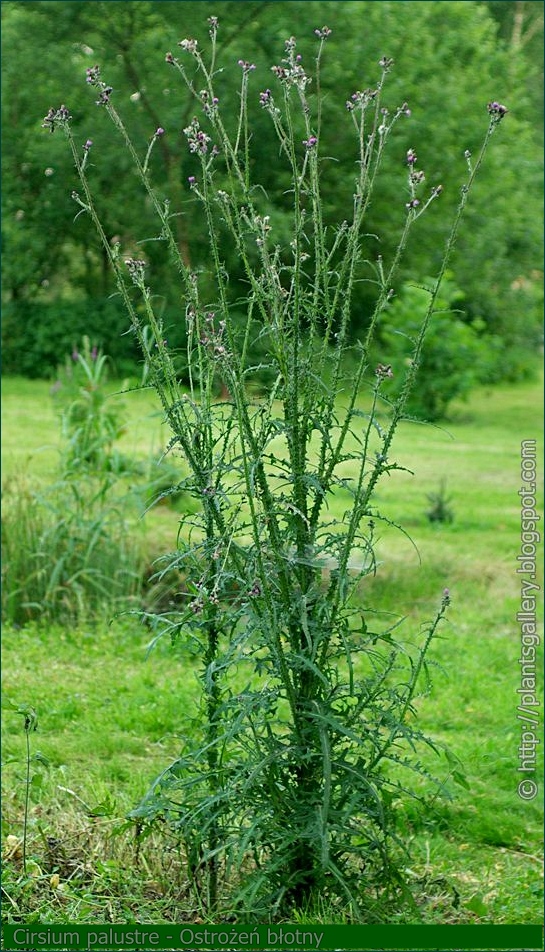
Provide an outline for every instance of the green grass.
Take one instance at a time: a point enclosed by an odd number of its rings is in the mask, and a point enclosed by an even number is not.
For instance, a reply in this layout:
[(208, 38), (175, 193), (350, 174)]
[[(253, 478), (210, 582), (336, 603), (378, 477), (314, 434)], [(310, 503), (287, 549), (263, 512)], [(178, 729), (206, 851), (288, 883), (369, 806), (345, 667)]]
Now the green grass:
[[(52, 477), (58, 465), (58, 453), (60, 446), (60, 426), (51, 395), (51, 383), (46, 381), (31, 381), (17, 377), (2, 378), (2, 453), (1, 457), (3, 480), (19, 472), (29, 470), (36, 479), (46, 480)], [(166, 427), (162, 425), (158, 400), (150, 390), (122, 392), (122, 382), (111, 382), (111, 400), (123, 407), (123, 417), (126, 421), (125, 432), (119, 444), (120, 451), (146, 460), (152, 453), (158, 455), (167, 442)]]
[[(362, 582), (361, 604), (407, 617), (400, 630), (409, 641), (418, 641), (421, 624), (432, 618), (447, 586), (453, 602), (441, 638), (433, 647), (432, 690), (417, 702), (422, 729), (461, 759), (469, 789), (451, 784), (445, 763), (422, 751), (423, 762), (446, 780), (454, 799), (436, 798), (422, 816), (409, 802), (401, 807), (401, 834), (412, 842), (409, 875), (425, 922), (537, 923), (542, 919), (541, 798), (527, 804), (517, 796), (520, 723), (516, 716), (520, 637), (516, 616), (520, 600), (520, 577), (516, 573), (520, 528), (520, 441), (542, 437), (541, 384), (529, 383), (475, 392), (467, 404), (456, 406), (443, 429), (403, 423), (392, 456), (415, 474), (394, 473), (378, 488), (377, 507), (409, 533), (420, 554), (401, 532), (382, 526), (377, 577)], [(198, 664), (184, 652), (163, 642), (147, 657), (148, 630), (133, 617), (94, 627), (5, 630), (3, 638), (3, 694), (5, 701), (34, 706), (41, 722), (30, 743), (51, 762), (48, 768), (37, 765), (29, 827), (29, 854), (36, 865), (26, 880), (22, 876), (20, 850), (24, 796), (24, 736), (22, 718), (9, 708), (4, 711), (4, 760), (16, 759), (4, 768), (4, 821), (6, 918), (25, 921), (34, 916), (45, 921), (196, 921), (202, 912), (190, 901), (183, 867), (173, 845), (155, 837), (143, 844), (139, 856), (128, 832), (115, 835), (124, 816), (195, 729)], [(45, 382), (3, 380), (3, 482), (25, 468), (37, 480), (48, 481), (55, 469), (58, 431)], [(167, 441), (150, 392), (123, 396), (128, 420), (121, 451), (145, 459)], [(164, 505), (147, 516), (150, 556), (174, 548), (178, 516)], [(438, 489), (445, 477), (455, 519), (452, 524), (430, 524), (426, 518), (427, 494)], [(340, 517), (349, 500), (341, 495), (332, 502), (332, 513)]]

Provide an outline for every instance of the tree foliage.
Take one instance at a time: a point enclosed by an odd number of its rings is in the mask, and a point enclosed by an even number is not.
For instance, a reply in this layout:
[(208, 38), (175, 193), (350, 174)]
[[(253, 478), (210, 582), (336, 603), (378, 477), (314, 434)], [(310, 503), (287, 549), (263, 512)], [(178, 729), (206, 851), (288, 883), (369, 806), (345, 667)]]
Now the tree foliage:
[[(127, 116), (131, 135), (143, 154), (156, 128), (164, 128), (151, 160), (155, 184), (177, 211), (176, 236), (183, 258), (198, 270), (206, 264), (206, 229), (186, 182), (195, 168), (182, 133), (195, 109), (164, 57), (186, 35), (208, 42), (206, 16), (212, 13), (220, 19), (219, 52), (224, 61), (243, 59), (256, 64), (250, 97), (253, 150), (270, 206), (279, 222), (290, 201), (286, 182), (275, 176), (275, 145), (259, 103), (259, 92), (268, 86), (277, 51), (287, 36), (296, 35), (303, 55), (312, 56), (313, 29), (326, 23), (333, 30), (326, 56), (322, 140), (347, 160), (322, 162), (324, 221), (334, 223), (350, 208), (356, 171), (341, 141), (348, 132), (340, 114), (353, 92), (372, 81), (381, 55), (395, 60), (388, 96), (391, 111), (406, 101), (412, 113), (397, 135), (370, 213), (366, 257), (388, 256), (406, 208), (404, 157), (409, 147), (417, 151), (429, 185), (443, 184), (442, 200), (409, 251), (399, 287), (440, 259), (465, 160), (478, 140), (487, 101), (500, 100), (510, 109), (505, 135), (483, 175), (471, 210), (470, 239), (461, 240), (452, 265), (456, 282), (464, 294), (467, 320), (477, 322), (506, 345), (496, 377), (516, 377), (527, 371), (539, 340), (542, 253), (540, 120), (537, 70), (529, 59), (542, 39), (542, 26), (532, 10), (537, 4), (458, 2), (336, 2), (217, 2), (210, 6), (195, 2), (77, 2), (73, 0), (10, 1), (2, 4), (4, 171), (3, 207), (4, 301), (10, 303), (10, 317), (3, 344), (9, 370), (17, 366), (20, 348), (33, 355), (33, 374), (47, 374), (63, 355), (40, 351), (40, 316), (24, 321), (29, 305), (47, 305), (48, 320), (59, 327), (54, 339), (66, 350), (82, 336), (81, 322), (66, 321), (67, 305), (74, 304), (74, 314), (93, 313), (95, 300), (108, 298), (113, 289), (103, 256), (97, 251), (83, 222), (73, 225), (75, 173), (62, 147), (41, 128), (42, 117), (71, 90), (69, 107), (83, 143), (92, 137), (92, 172), (102, 199), (101, 213), (108, 235), (120, 241), (123, 252), (136, 255), (141, 238), (157, 238), (147, 211), (133, 210), (134, 176), (85, 83), (85, 69), (98, 62)], [(173, 342), (182, 343), (183, 334), (177, 301), (172, 297), (165, 243), (148, 239), (144, 249), (160, 281), (166, 321)], [(352, 335), (357, 340), (368, 321), (372, 273), (363, 259), (352, 319)], [(119, 320), (114, 320), (117, 348), (106, 325), (101, 343), (110, 353), (119, 350)], [(227, 245), (225, 252), (233, 280), (232, 296), (239, 294), (235, 254)], [(224, 95), (236, 116), (238, 91), (226, 75)], [(123, 354), (132, 359), (132, 340), (123, 338)], [(18, 351), (9, 351), (15, 327)]]

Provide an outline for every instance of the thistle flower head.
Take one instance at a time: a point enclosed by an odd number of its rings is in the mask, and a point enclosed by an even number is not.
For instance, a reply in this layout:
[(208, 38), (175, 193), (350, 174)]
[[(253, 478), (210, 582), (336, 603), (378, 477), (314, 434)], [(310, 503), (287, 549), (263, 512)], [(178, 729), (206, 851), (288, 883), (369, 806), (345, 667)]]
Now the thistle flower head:
[(125, 260), (125, 264), (129, 273), (129, 275), (135, 285), (140, 286), (142, 285), (144, 278), (144, 273), (146, 265), (146, 261), (139, 259), (129, 258)]
[(67, 107), (63, 104), (58, 109), (50, 108), (42, 123), (42, 127), (48, 129), (52, 134), (56, 127), (64, 124), (69, 121), (72, 117)]
[(183, 131), (187, 138), (190, 152), (203, 155), (207, 153), (209, 144), (211, 140), (209, 136), (201, 129), (198, 119), (194, 117), (189, 125)]
[(198, 48), (197, 41), (191, 38), (186, 38), (181, 41), (177, 44), (186, 52), (188, 52), (194, 55), (197, 53)]
[(492, 101), (487, 104), (487, 109), (489, 114), (498, 122), (503, 118), (508, 111), (506, 107), (500, 103), (496, 101)]
[(393, 378), (394, 375), (392, 369), (391, 365), (378, 364), (375, 370), (375, 374), (379, 381), (388, 378)]
[(94, 86), (98, 86), (100, 82), (100, 69), (98, 65), (94, 66), (86, 69), (86, 82), (90, 85)]

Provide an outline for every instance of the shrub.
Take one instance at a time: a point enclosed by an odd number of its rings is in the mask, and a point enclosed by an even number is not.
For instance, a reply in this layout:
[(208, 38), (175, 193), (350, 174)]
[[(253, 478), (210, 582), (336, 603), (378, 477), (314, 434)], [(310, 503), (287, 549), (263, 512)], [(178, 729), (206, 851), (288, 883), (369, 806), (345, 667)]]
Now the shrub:
[[(447, 274), (443, 280), (440, 292), (435, 302), (433, 318), (430, 323), (421, 357), (418, 386), (411, 393), (407, 402), (407, 409), (417, 417), (432, 421), (444, 418), (453, 399), (465, 397), (484, 375), (491, 344), (490, 338), (478, 336), (482, 328), (478, 322), (468, 324), (462, 311), (463, 295), (456, 287), (452, 275)], [(420, 325), (420, 315), (426, 307), (434, 286), (433, 280), (426, 278), (421, 285), (405, 284), (387, 308), (380, 332), (381, 346), (386, 351), (393, 366), (399, 367), (410, 360)], [(395, 381), (392, 387), (393, 394), (397, 394), (402, 386), (402, 378)]]
[(61, 357), (65, 354), (71, 354), (85, 335), (90, 339), (91, 343), (110, 355), (115, 376), (140, 375), (141, 361), (136, 344), (132, 336), (127, 334), (127, 322), (125, 312), (116, 299), (80, 301), (34, 302), (20, 301), (6, 303), (3, 307), (2, 332), (2, 370), (4, 374), (17, 374), (31, 378), (51, 379), (55, 374)]

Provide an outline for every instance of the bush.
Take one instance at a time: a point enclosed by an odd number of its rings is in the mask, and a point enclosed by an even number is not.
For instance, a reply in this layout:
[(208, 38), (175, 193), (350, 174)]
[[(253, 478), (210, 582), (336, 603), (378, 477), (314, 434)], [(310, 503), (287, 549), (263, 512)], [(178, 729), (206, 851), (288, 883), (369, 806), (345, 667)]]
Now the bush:
[[(423, 349), (418, 384), (409, 397), (407, 405), (409, 412), (416, 417), (432, 421), (444, 418), (453, 399), (466, 397), (472, 388), (482, 379), (489, 362), (491, 349), (495, 352), (493, 341), (487, 336), (479, 336), (482, 329), (478, 322), (468, 323), (461, 308), (464, 298), (462, 292), (456, 287), (452, 275), (448, 274), (444, 279), (436, 303)], [(397, 395), (401, 389), (403, 376), (403, 365), (409, 362), (422, 317), (428, 307), (433, 280), (427, 279), (421, 284), (404, 284), (399, 294), (386, 310), (380, 332), (382, 347), (380, 352), (392, 367), (394, 379), (391, 388), (392, 394)]]
[(2, 334), (2, 370), (4, 374), (16, 374), (35, 379), (49, 379), (53, 377), (64, 354), (71, 354), (85, 334), (89, 337), (92, 346), (99, 347), (110, 355), (116, 376), (137, 373), (140, 363), (137, 345), (132, 334), (127, 334), (127, 320), (121, 304), (113, 299), (82, 300), (40, 303), (23, 301), (9, 302), (3, 307)]

